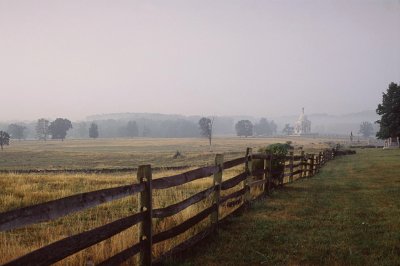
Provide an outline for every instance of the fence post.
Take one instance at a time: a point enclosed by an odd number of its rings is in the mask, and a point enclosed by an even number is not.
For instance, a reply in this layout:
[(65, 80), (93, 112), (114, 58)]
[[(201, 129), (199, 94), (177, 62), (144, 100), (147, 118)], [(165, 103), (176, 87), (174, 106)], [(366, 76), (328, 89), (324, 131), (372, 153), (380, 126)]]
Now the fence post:
[(272, 173), (273, 169), (272, 168), (273, 156), (272, 152), (268, 152), (269, 154), (268, 172), (268, 183), (267, 181), (268, 189), (268, 193), (269, 195), (270, 191), (272, 185), (273, 179), (273, 171)]
[(251, 180), (250, 180), (252, 176), (252, 148), (247, 148), (246, 151), (246, 153), (245, 170), (247, 174), (247, 178), (244, 181), (244, 187), (246, 188), (246, 192), (244, 196), (245, 202), (245, 203), (249, 203), (251, 199), (250, 188), (249, 184)]
[(289, 169), (290, 171), (289, 182), (293, 182), (293, 171), (294, 157), (294, 153), (295, 152), (291, 151), (289, 153), (290, 158), (289, 159)]
[(223, 158), (224, 158), (223, 154), (216, 154), (215, 159), (215, 166), (219, 167), (219, 168), (218, 172), (214, 174), (213, 179), (213, 185), (215, 189), (214, 193), (213, 194), (213, 199), (212, 204), (216, 204), (217, 206), (217, 210), (211, 214), (211, 225), (215, 228), (213, 229), (218, 230), (219, 212), (219, 208), (220, 194), (221, 188), (220, 184), (222, 183), (223, 165)]
[(300, 168), (301, 166), (300, 178), (303, 178), (305, 173), (304, 163), (305, 161), (305, 155), (304, 151), (301, 151)]
[(319, 165), (320, 163), (320, 168), (325, 164), (325, 160), (324, 151), (323, 151), (321, 152), (320, 153), (320, 162)]
[(310, 176), (311, 178), (314, 174), (314, 156), (315, 158), (314, 154), (311, 155), (310, 168)]
[(139, 212), (145, 212), (144, 220), (139, 224), (139, 232), (138, 230), (139, 241), (141, 244), (141, 252), (140, 250), (138, 265), (145, 265), (147, 266), (152, 264), (152, 171), (150, 165), (140, 165), (137, 172), (137, 179), (139, 183), (144, 184), (145, 188), (139, 195), (138, 198), (139, 198), (138, 203)]
[(263, 179), (265, 182), (263, 186), (263, 196), (265, 197), (268, 193), (268, 177), (269, 165), (268, 155), (269, 155), (268, 151), (265, 151), (265, 156), (267, 157), (263, 160), (264, 164), (263, 162), (264, 167), (263, 168), (264, 172), (263, 175)]

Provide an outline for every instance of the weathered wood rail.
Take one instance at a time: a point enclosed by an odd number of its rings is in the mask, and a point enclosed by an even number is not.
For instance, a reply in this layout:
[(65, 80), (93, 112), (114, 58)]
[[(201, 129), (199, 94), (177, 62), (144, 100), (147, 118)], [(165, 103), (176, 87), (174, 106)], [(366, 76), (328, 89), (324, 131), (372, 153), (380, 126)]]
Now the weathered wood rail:
[[(137, 174), (137, 183), (129, 185), (83, 193), (35, 205), (5, 212), (0, 214), (0, 231), (10, 230), (46, 221), (52, 220), (108, 202), (130, 196), (138, 196), (139, 201), (137, 213), (90, 230), (62, 239), (8, 262), (3, 265), (50, 265), (113, 236), (137, 224), (139, 225), (138, 242), (132, 246), (112, 256), (97, 265), (118, 265), (139, 254), (138, 265), (151, 265), (154, 261), (152, 254), (152, 245), (175, 237), (193, 227), (210, 216), (210, 226), (176, 246), (159, 257), (155, 261), (160, 261), (195, 244), (218, 229), (218, 224), (230, 216), (240, 211), (254, 199), (250, 193), (252, 189), (257, 188), (260, 192), (256, 198), (265, 196), (274, 187), (295, 181), (300, 178), (308, 178), (316, 174), (325, 163), (335, 157), (336, 150), (325, 150), (317, 154), (306, 154), (294, 155), (292, 151), (288, 156), (278, 158), (266, 153), (252, 153), (252, 149), (248, 148), (244, 157), (224, 162), (223, 155), (217, 153), (214, 165), (200, 168), (175, 175), (152, 180), (152, 169), (150, 165), (139, 166)], [(153, 209), (152, 204), (152, 191), (157, 190), (171, 188), (203, 178), (212, 176), (214, 181), (212, 186), (189, 197), (182, 201), (163, 208)], [(211, 205), (180, 224), (167, 230), (153, 235), (152, 224), (152, 219), (157, 218), (161, 219), (179, 213), (192, 205), (206, 199), (212, 199)], [(229, 179), (222, 181), (223, 170), (243, 165), (243, 172)], [(278, 159), (284, 162), (283, 172), (272, 169), (273, 161)], [(221, 207), (234, 209), (221, 220), (220, 213)], [(228, 195), (221, 195), (222, 191), (231, 190), (237, 188)], [(278, 175), (279, 179), (273, 178)]]

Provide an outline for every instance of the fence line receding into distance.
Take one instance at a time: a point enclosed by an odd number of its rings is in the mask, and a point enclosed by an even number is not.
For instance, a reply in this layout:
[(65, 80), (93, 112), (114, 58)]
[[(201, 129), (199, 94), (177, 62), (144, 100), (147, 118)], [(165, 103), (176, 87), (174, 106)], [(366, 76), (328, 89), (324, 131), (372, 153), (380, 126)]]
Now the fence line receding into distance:
[[(4, 265), (49, 265), (109, 238), (137, 224), (139, 225), (138, 242), (132, 246), (103, 261), (98, 265), (119, 265), (139, 253), (139, 265), (149, 265), (153, 264), (152, 251), (152, 245), (174, 237), (188, 230), (209, 216), (211, 224), (200, 232), (179, 244), (156, 259), (157, 261), (181, 251), (193, 245), (216, 231), (220, 222), (243, 209), (252, 199), (250, 192), (252, 188), (256, 187), (261, 191), (257, 197), (262, 197), (268, 194), (272, 187), (292, 182), (300, 178), (312, 177), (329, 160), (335, 158), (336, 150), (325, 150), (316, 154), (306, 154), (294, 155), (293, 152), (283, 158), (278, 158), (284, 161), (284, 172), (273, 169), (273, 161), (278, 159), (267, 153), (252, 153), (252, 149), (248, 148), (244, 157), (224, 162), (222, 154), (216, 154), (215, 165), (203, 167), (172, 176), (165, 177), (152, 180), (152, 169), (150, 165), (140, 165), (137, 174), (137, 183), (123, 186), (83, 193), (39, 204), (5, 212), (0, 214), (0, 231), (10, 230), (46, 221), (52, 220), (114, 200), (130, 196), (138, 196), (138, 212), (131, 215), (101, 226), (60, 240), (26, 254), (7, 263)], [(182, 201), (163, 208), (153, 209), (152, 204), (152, 194), (153, 190), (172, 188), (195, 180), (213, 176), (213, 185), (193, 195)], [(180, 224), (162, 232), (153, 235), (152, 224), (152, 218), (164, 218), (175, 214), (204, 199), (212, 199), (210, 206)], [(223, 171), (240, 165), (244, 165), (244, 170), (232, 178), (222, 181)], [(220, 214), (221, 205), (233, 210), (221, 220)], [(237, 187), (241, 188), (227, 195), (221, 196), (221, 192)]]

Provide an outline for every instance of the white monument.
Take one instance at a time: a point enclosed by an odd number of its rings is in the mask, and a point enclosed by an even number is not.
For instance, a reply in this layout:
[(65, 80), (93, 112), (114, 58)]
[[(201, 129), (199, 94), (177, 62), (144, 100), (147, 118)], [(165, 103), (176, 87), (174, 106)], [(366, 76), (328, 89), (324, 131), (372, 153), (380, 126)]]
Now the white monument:
[(302, 108), (302, 112), (300, 115), (298, 119), (295, 123), (294, 128), (294, 135), (299, 135), (297, 136), (306, 135), (310, 135), (311, 133), (311, 122), (304, 113), (304, 107)]

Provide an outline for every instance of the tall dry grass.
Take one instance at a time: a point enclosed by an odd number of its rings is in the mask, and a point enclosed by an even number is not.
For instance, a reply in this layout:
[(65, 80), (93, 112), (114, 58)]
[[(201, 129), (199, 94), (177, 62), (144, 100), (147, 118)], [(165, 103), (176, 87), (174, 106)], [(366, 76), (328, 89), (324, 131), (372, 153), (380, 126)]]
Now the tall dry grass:
[[(108, 203), (52, 221), (29, 226), (23, 228), (0, 233), (0, 263), (4, 263), (29, 252), (63, 238), (91, 229), (137, 212), (137, 195), (135, 195)], [(129, 184), (136, 182), (136, 175), (132, 174), (107, 175), (103, 174), (48, 174), (44, 175), (32, 174), (0, 174), (0, 212), (23, 207), (64, 197), (78, 193)], [(137, 234), (137, 225), (113, 237), (69, 257), (58, 263), (60, 265), (84, 265), (89, 259), (97, 263), (136, 243), (138, 239)], [(153, 191), (153, 208), (161, 208), (179, 202), (198, 192), (212, 186), (212, 178), (205, 178), (173, 188)], [(153, 226), (154, 234), (164, 231), (181, 223), (211, 205), (211, 197), (193, 205), (177, 214), (163, 219), (153, 219)], [(210, 224), (210, 219), (205, 219), (192, 229), (172, 239), (154, 245), (153, 256), (157, 257), (191, 236), (205, 228)], [(244, 166), (239, 166), (224, 172), (224, 180), (228, 179), (242, 171)], [(153, 178), (157, 178), (177, 174), (176, 170), (153, 173)], [(220, 209), (222, 216), (233, 209), (224, 207)], [(223, 193), (228, 194), (240, 188), (240, 186)]]
[[(155, 162), (156, 166), (183, 165), (189, 164), (195, 166), (209, 164), (214, 158), (214, 153), (210, 153), (205, 141), (201, 139), (134, 139), (132, 140), (70, 140), (63, 142), (41, 142), (33, 141), (14, 143), (2, 154), (0, 169), (89, 168), (114, 167), (133, 167), (142, 163)], [(44, 202), (79, 193), (136, 183), (136, 173), (111, 174), (11, 174), (0, 174), (0, 212)], [(6, 232), (0, 232), (0, 264), (58, 240), (102, 225), (137, 212), (137, 195), (108, 203), (52, 221)], [(63, 265), (84, 265), (88, 259), (99, 262), (137, 242), (137, 227), (135, 226), (113, 237), (69, 257), (59, 263)], [(153, 190), (153, 208), (161, 208), (181, 201), (194, 194), (211, 186), (213, 178), (204, 178), (181, 186), (162, 190)], [(225, 153), (225, 160), (236, 158), (244, 155), (245, 147), (259, 147), (276, 142), (284, 142), (289, 139), (263, 138), (251, 138), (247, 139), (233, 138), (215, 138), (212, 151)], [(153, 233), (161, 232), (181, 223), (211, 205), (211, 199), (207, 199), (191, 206), (178, 214), (162, 219), (153, 219)], [(208, 225), (210, 220), (206, 219), (193, 228), (175, 238), (154, 245), (153, 254), (156, 257), (188, 238)], [(296, 138), (294, 145), (306, 147), (310, 150), (328, 147), (326, 140)], [(244, 170), (243, 166), (239, 166), (223, 172), (224, 181)], [(183, 172), (179, 171), (161, 171), (153, 173), (153, 178), (168, 176)], [(175, 150), (179, 150), (186, 156), (177, 160), (172, 159)], [(222, 216), (233, 210), (223, 207), (219, 209)], [(223, 193), (224, 195), (243, 188), (239, 186)], [(259, 191), (253, 188), (252, 192), (255, 196)]]

